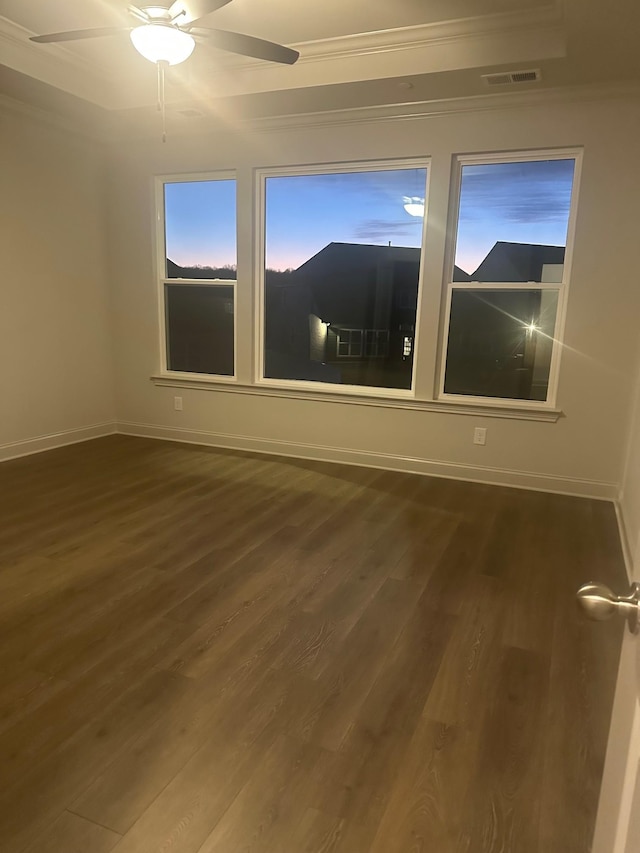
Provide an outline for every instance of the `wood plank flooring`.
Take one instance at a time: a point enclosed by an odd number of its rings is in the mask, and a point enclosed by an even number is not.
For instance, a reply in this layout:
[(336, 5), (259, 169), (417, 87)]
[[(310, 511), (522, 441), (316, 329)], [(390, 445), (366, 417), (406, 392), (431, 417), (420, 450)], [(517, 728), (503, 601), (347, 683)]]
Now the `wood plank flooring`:
[(625, 588), (613, 506), (608, 503), (358, 468), (257, 456), (117, 436), (4, 463), (0, 467), (0, 853), (538, 853), (584, 853), (589, 849), (601, 777), (622, 625), (586, 623), (574, 604), (575, 589), (590, 578)]

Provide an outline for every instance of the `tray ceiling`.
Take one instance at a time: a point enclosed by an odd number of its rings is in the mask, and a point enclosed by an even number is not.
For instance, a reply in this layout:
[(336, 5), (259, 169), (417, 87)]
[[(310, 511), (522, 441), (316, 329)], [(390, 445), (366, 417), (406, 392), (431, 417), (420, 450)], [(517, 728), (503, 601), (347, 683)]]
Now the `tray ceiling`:
[[(188, 62), (171, 69), (166, 97), (174, 111), (236, 110), (243, 115), (289, 114), (368, 105), (479, 96), (488, 93), (482, 75), (492, 71), (540, 68), (543, 82), (527, 85), (538, 88), (639, 80), (640, 56), (635, 43), (640, 27), (640, 11), (635, 0), (612, 0), (605, 7), (591, 0), (324, 0), (321, 4), (301, 3), (297, 0), (235, 0), (202, 21), (204, 25), (242, 32), (295, 47), (302, 55), (296, 66), (283, 66), (241, 59), (199, 44)], [(135, 52), (126, 35), (51, 45), (30, 43), (29, 35), (78, 28), (132, 24), (122, 0), (0, 0), (0, 40), (2, 61), (0, 91), (14, 98), (50, 98), (53, 110), (67, 95), (112, 113), (148, 113), (155, 105), (155, 68)]]

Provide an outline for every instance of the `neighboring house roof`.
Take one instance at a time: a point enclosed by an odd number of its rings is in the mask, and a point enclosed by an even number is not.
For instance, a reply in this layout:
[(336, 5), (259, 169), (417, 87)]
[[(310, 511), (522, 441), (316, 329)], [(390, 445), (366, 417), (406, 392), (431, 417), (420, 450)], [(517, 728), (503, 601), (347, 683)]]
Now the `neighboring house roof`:
[[(414, 247), (390, 246), (367, 244), (358, 244), (331, 242), (299, 267), (295, 272), (308, 272), (314, 275), (330, 271), (334, 272), (338, 265), (351, 265), (360, 268), (364, 265), (381, 262), (399, 261), (419, 264), (420, 260), (421, 249)], [(467, 273), (455, 265), (454, 270), (454, 281), (465, 281), (470, 279)]]
[(170, 259), (168, 257), (166, 260), (167, 268), (166, 272), (167, 278), (179, 278), (183, 277), (183, 268), (178, 265)]
[(542, 281), (542, 270), (545, 265), (564, 263), (565, 248), (561, 246), (540, 245), (497, 241), (493, 247), (476, 270), (464, 279), (453, 278), (457, 281), (463, 280), (489, 282), (526, 282), (531, 281), (538, 282)]
[(463, 270), (459, 266), (454, 265), (454, 270), (453, 281), (457, 282), (472, 281), (471, 277)]
[(317, 253), (297, 268), (296, 272), (322, 274), (325, 270), (330, 271), (347, 266), (354, 267), (360, 267), (364, 264), (377, 263), (381, 261), (408, 261), (419, 262), (421, 249), (409, 247), (331, 242)]
[[(293, 285), (310, 287), (318, 316), (327, 322), (355, 328), (385, 328), (391, 306), (389, 295), (394, 290), (403, 286), (416, 290), (421, 249), (411, 247), (331, 242), (292, 273), (291, 280)], [(380, 299), (381, 287), (387, 295)], [(385, 313), (386, 320), (382, 318), (381, 311)]]

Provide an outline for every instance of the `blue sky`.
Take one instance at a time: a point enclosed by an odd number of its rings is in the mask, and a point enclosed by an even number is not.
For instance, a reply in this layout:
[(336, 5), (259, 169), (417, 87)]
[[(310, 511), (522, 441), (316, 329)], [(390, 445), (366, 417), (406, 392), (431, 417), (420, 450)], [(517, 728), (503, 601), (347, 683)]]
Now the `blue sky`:
[(384, 245), (420, 247), (422, 235), (422, 219), (408, 214), (404, 208), (403, 198), (418, 197), (424, 199), (427, 173), (425, 169), (385, 171), (271, 178), (267, 180), (266, 205), (266, 266), (273, 269), (296, 268), (331, 242), (343, 242)]
[(236, 264), (236, 201), (235, 180), (220, 180), (171, 183), (165, 184), (165, 224), (167, 257), (182, 266), (223, 266)]
[(555, 245), (566, 245), (566, 239), (575, 161), (570, 159), (559, 160), (518, 162), (463, 166), (455, 263), (468, 273), (473, 272), (498, 240), (512, 242)]
[[(332, 241), (417, 247), (421, 245), (422, 219), (405, 212), (405, 199), (425, 197), (426, 169), (404, 169), (383, 171), (268, 178), (267, 183), (266, 250), (267, 267), (277, 269), (296, 268)], [(574, 165), (573, 159), (465, 166), (463, 170), (456, 263), (469, 273), (475, 269), (497, 240), (565, 245)], [(233, 180), (167, 184), (165, 190), (167, 256), (180, 265), (222, 266), (236, 263), (235, 197)]]

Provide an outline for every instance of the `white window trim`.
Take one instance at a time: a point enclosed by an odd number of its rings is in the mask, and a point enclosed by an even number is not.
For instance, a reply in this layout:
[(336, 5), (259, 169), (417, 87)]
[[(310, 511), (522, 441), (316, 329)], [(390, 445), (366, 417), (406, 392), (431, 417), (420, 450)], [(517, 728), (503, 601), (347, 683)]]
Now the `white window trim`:
[[(237, 382), (238, 341), (237, 290), (237, 279), (171, 278), (166, 277), (166, 241), (164, 185), (171, 183), (208, 182), (230, 180), (236, 181), (236, 198), (237, 196), (237, 175), (235, 171), (226, 170), (206, 173), (193, 173), (182, 175), (163, 175), (155, 177), (155, 197), (156, 217), (154, 263), (154, 270), (157, 287), (158, 322), (160, 362), (160, 375), (188, 381), (199, 381), (206, 377), (213, 381), (226, 384)], [(166, 286), (174, 284), (185, 286), (233, 287), (233, 317), (234, 321), (233, 342), (233, 374), (205, 374), (170, 370), (168, 364), (166, 312), (166, 304), (165, 300)], [(236, 247), (238, 242), (236, 234)]]
[[(435, 400), (453, 404), (457, 401), (466, 406), (489, 405), (501, 408), (556, 411), (561, 354), (564, 348), (564, 334), (572, 264), (583, 152), (581, 148), (539, 149), (529, 152), (507, 152), (491, 154), (458, 155), (453, 157), (453, 168), (450, 189), (449, 215), (447, 221), (447, 241), (445, 255), (444, 297), (442, 301)], [(564, 260), (562, 281), (550, 283), (534, 282), (453, 282), (453, 275), (457, 238), (462, 169), (466, 165), (480, 165), (521, 162), (530, 162), (569, 159), (575, 162)], [(444, 391), (452, 294), (454, 289), (477, 290), (540, 290), (549, 289), (558, 291), (558, 300), (547, 396), (545, 401), (449, 394)]]
[[(258, 324), (255, 337), (254, 383), (258, 386), (306, 391), (325, 392), (331, 395), (357, 396), (394, 399), (399, 398), (415, 398), (416, 368), (419, 357), (419, 324), (423, 287), (424, 253), (428, 219), (431, 157), (421, 157), (370, 161), (340, 162), (299, 166), (262, 168), (256, 170), (256, 197), (255, 239), (256, 243), (255, 265), (255, 314)], [(367, 386), (270, 378), (264, 376), (264, 314), (266, 254), (266, 180), (272, 177), (288, 177), (401, 170), (402, 169), (426, 169), (425, 196), (425, 211), (423, 219), (421, 241), (421, 252), (418, 281), (418, 294), (414, 340), (412, 379), (410, 389), (395, 389)]]
[[(369, 406), (381, 408), (431, 412), (545, 422), (557, 422), (563, 415), (561, 410), (544, 409), (528, 407), (518, 407), (507, 404), (496, 407), (488, 397), (483, 403), (464, 404), (466, 403), (416, 399), (401, 393), (394, 397), (387, 394), (359, 394), (360, 387), (340, 385), (336, 394), (318, 387), (322, 383), (308, 383), (308, 387), (291, 389), (285, 387), (231, 382), (227, 383), (209, 378), (205, 375), (189, 376), (172, 373), (151, 375), (150, 379), (157, 387), (187, 388), (195, 390), (304, 401), (316, 401), (324, 403)], [(384, 392), (390, 389), (379, 389)]]

